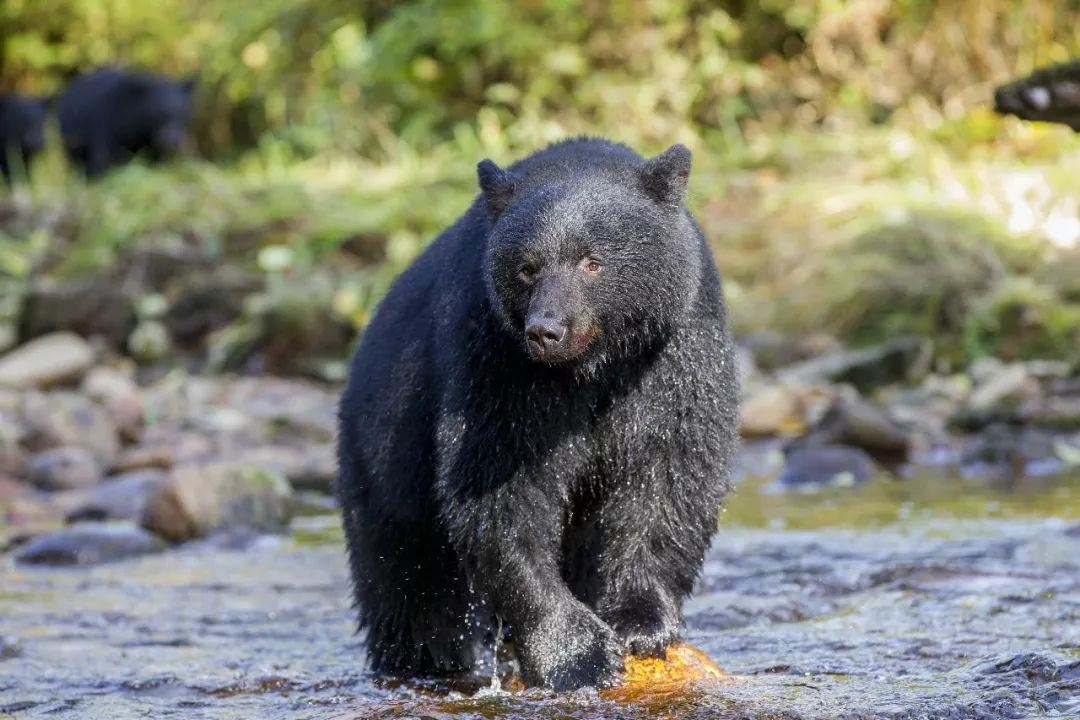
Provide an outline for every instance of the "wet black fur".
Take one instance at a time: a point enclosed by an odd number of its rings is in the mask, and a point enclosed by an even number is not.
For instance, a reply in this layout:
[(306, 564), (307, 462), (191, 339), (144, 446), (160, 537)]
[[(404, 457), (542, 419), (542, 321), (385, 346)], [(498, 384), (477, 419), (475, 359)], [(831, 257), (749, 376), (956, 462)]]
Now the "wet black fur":
[[(621, 675), (621, 651), (658, 655), (680, 633), (682, 604), (694, 586), (726, 492), (737, 434), (737, 382), (719, 280), (706, 243), (682, 201), (690, 165), (689, 151), (679, 145), (648, 162), (624, 146), (593, 139), (575, 139), (550, 146), (503, 171), (488, 160), (479, 166), (482, 196), (397, 279), (361, 340), (340, 405), (339, 493), (360, 622), (373, 671), (402, 675), (446, 675), (472, 668), (495, 613), (508, 624), (526, 681), (559, 689), (613, 684)], [(545, 307), (560, 309), (574, 327), (598, 329), (582, 356), (552, 365), (534, 360), (527, 351), (522, 322), (543, 291)], [(578, 268), (585, 256), (600, 259), (604, 270), (589, 277)]]

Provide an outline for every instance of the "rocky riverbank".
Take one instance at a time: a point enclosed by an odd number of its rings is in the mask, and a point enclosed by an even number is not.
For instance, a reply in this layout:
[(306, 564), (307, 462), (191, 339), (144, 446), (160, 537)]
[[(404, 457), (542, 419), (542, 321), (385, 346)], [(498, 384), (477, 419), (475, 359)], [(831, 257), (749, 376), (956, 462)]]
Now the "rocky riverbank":
[[(0, 357), (0, 547), (24, 563), (91, 563), (156, 552), (194, 540), (222, 535), (254, 537), (260, 533), (285, 532), (295, 515), (333, 511), (335, 385), (292, 378), (193, 374), (177, 366), (147, 368), (67, 330), (37, 336)], [(1067, 364), (1053, 361), (1004, 362), (986, 358), (961, 373), (934, 373), (932, 348), (927, 342), (905, 336), (869, 349), (849, 350), (826, 338), (793, 339), (764, 334), (744, 338), (740, 353), (743, 388), (742, 429), (744, 440), (737, 475), (764, 483), (765, 492), (800, 492), (933, 475), (963, 495), (958, 479), (982, 480), (1004, 488), (1041, 478), (1071, 476), (1080, 464), (1080, 382)]]

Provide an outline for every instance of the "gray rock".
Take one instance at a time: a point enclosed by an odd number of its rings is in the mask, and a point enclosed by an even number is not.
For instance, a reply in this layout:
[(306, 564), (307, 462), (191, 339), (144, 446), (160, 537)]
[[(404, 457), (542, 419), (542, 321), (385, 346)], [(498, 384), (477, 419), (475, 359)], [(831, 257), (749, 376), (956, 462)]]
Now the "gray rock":
[(100, 483), (102, 476), (102, 469), (94, 457), (87, 449), (71, 446), (62, 446), (41, 452), (31, 457), (27, 465), (27, 475), (30, 482), (39, 489), (50, 491), (84, 488)]
[(309, 490), (324, 493), (330, 493), (337, 473), (337, 464), (334, 446), (328, 443), (319, 443), (296, 448), (276, 445), (256, 447), (240, 454), (233, 459), (236, 464), (249, 466), (283, 474), (288, 480), (294, 490)]
[(932, 346), (929, 341), (911, 336), (903, 336), (864, 350), (833, 352), (785, 367), (778, 371), (777, 376), (782, 381), (793, 383), (806, 383), (826, 381), (852, 384), (863, 392), (890, 384), (916, 381), (927, 373), (932, 355)]
[(167, 328), (163, 323), (156, 320), (144, 320), (138, 324), (129, 337), (127, 344), (127, 349), (135, 359), (144, 364), (149, 364), (160, 360), (166, 357), (172, 349), (172, 339)]
[(988, 373), (980, 380), (965, 403), (967, 412), (978, 413), (989, 411), (1003, 405), (1016, 406), (1024, 400), (1037, 394), (1039, 389), (1038, 385), (1023, 364), (1015, 364), (1002, 367), (996, 372)]
[(110, 477), (96, 487), (85, 490), (70, 491), (53, 497), (53, 502), (63, 508), (66, 521), (73, 522), (116, 520), (139, 521), (150, 500), (156, 493), (167, 476), (165, 471), (158, 469), (142, 469)]
[(32, 453), (63, 446), (76, 446), (89, 450), (102, 468), (111, 467), (119, 452), (119, 440), (111, 418), (101, 405), (80, 394), (62, 391), (28, 393), (23, 396), (19, 409), (19, 420), (24, 433), (22, 445)]
[(134, 524), (86, 523), (37, 536), (19, 548), (15, 555), (16, 562), (27, 564), (54, 565), (87, 565), (113, 561), (158, 552), (167, 546), (161, 539)]
[(777, 481), (778, 486), (791, 489), (812, 490), (827, 487), (846, 487), (867, 482), (875, 477), (878, 471), (871, 457), (865, 452), (857, 448), (837, 445), (800, 448), (791, 452), (787, 456), (784, 469)]
[(786, 424), (794, 422), (797, 417), (801, 419), (801, 410), (798, 394), (794, 389), (782, 386), (771, 386), (763, 389), (742, 403), (740, 409), (740, 422), (741, 434), (745, 437), (765, 437), (779, 434)]
[(141, 518), (142, 526), (174, 542), (178, 542), (206, 536), (219, 530), (231, 527), (248, 527), (261, 531), (278, 531), (288, 523), (292, 515), (291, 488), (286, 478), (280, 473), (227, 463), (175, 467), (150, 500)]
[(19, 328), (20, 336), (23, 340), (58, 331), (68, 331), (83, 337), (101, 336), (113, 347), (122, 347), (135, 325), (136, 315), (133, 301), (119, 285), (108, 278), (99, 278), (68, 282), (41, 281), (33, 286), (23, 300)]
[(114, 426), (125, 440), (133, 442), (138, 439), (143, 424), (144, 408), (139, 388), (130, 376), (114, 368), (101, 366), (91, 369), (83, 380), (81, 388), (85, 395), (97, 401), (104, 407)]
[(886, 412), (870, 404), (855, 393), (847, 393), (834, 401), (818, 423), (802, 441), (805, 446), (816, 445), (846, 445), (861, 448), (880, 460), (891, 462), (901, 462), (907, 459), (910, 450), (912, 439), (909, 433), (890, 418)]
[(784, 385), (773, 385), (762, 388), (742, 403), (740, 409), (740, 433), (746, 438), (801, 434), (808, 420), (820, 414), (831, 400), (831, 392), (826, 388)]
[(0, 385), (20, 388), (45, 387), (77, 380), (90, 368), (94, 361), (94, 351), (86, 341), (71, 332), (58, 332), (35, 339), (5, 354), (0, 360)]
[(21, 447), (19, 442), (22, 435), (21, 429), (15, 422), (14, 418), (0, 409), (0, 476), (23, 477), (26, 460), (25, 453)]

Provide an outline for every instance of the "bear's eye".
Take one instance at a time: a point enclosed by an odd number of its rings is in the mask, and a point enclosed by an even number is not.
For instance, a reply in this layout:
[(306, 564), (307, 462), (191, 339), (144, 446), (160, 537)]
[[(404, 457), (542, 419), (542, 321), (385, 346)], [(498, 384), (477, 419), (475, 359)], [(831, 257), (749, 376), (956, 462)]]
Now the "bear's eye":
[(595, 259), (586, 257), (588, 258), (584, 258), (581, 265), (585, 272), (592, 274), (595, 274), (601, 271), (603, 267), (602, 263)]
[(518, 272), (521, 279), (527, 282), (531, 282), (534, 278), (536, 274), (536, 268), (530, 265), (523, 265)]

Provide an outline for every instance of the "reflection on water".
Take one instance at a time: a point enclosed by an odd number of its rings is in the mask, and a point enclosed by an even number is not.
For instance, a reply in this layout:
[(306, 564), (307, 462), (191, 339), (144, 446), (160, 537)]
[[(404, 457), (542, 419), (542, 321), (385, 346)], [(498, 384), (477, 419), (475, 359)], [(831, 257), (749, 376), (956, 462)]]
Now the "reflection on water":
[(223, 552), (205, 546), (94, 568), (46, 570), (13, 566), (9, 558), (0, 559), (0, 717), (367, 718), (649, 718), (982, 717), (1063, 716), (1080, 711), (1080, 482), (1058, 479), (995, 488), (943, 478), (885, 482), (813, 495), (763, 494), (748, 480), (734, 496), (706, 564), (700, 590), (687, 604), (688, 639), (720, 664), (731, 679), (672, 688), (631, 699), (586, 691), (559, 696), (541, 691), (469, 694), (438, 686), (379, 682), (366, 675), (348, 604), (346, 568), (334, 517), (305, 517), (293, 537), (265, 539), (247, 550)]

